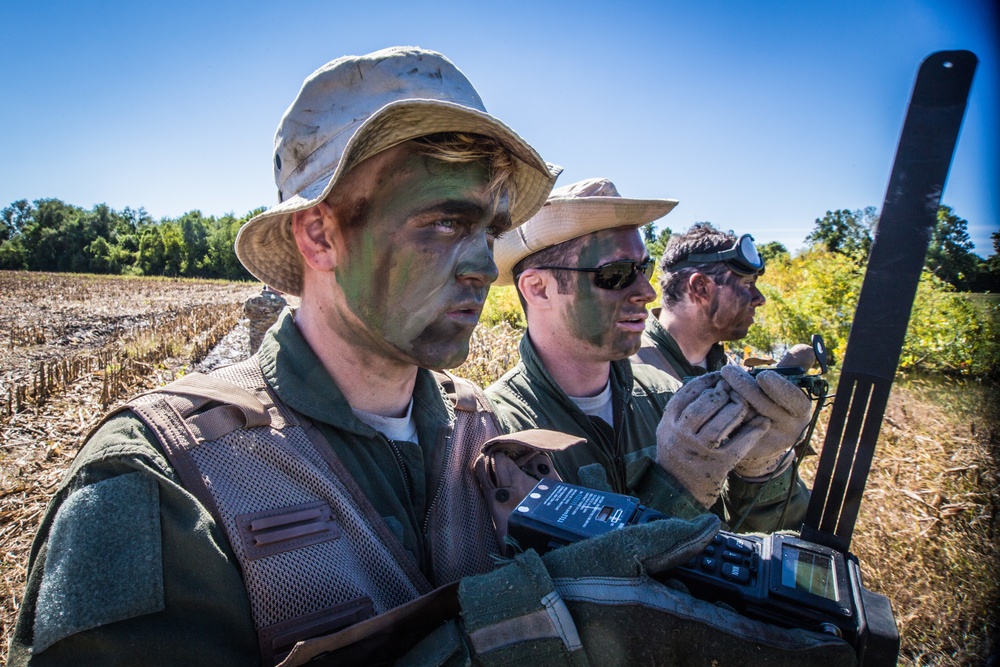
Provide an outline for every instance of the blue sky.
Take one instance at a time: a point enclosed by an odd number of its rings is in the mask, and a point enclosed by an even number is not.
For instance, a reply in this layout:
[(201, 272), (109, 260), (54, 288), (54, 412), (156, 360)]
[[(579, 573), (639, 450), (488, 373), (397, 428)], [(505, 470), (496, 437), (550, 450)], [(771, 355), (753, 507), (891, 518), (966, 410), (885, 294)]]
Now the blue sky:
[(611, 178), (625, 197), (675, 197), (681, 204), (660, 223), (677, 231), (702, 220), (796, 249), (826, 210), (881, 205), (912, 85), (921, 60), (936, 50), (969, 49), (981, 59), (943, 201), (967, 221), (979, 255), (992, 254), (991, 233), (1000, 227), (998, 18), (994, 0), (778, 1), (521, 2), (347, 2), (302, 0), (295, 2), (70, 2), (1, 0), (0, 13), (0, 120), (7, 152), (0, 164), (0, 207), (19, 199), (54, 197), (79, 206), (145, 207), (156, 219), (198, 209), (207, 214), (243, 213), (275, 201), (270, 155), (276, 124), (308, 73), (341, 54), (365, 53), (396, 44), (414, 44), (443, 52), (474, 81), (489, 110), (525, 137), (547, 160), (565, 166), (560, 185), (599, 175)]

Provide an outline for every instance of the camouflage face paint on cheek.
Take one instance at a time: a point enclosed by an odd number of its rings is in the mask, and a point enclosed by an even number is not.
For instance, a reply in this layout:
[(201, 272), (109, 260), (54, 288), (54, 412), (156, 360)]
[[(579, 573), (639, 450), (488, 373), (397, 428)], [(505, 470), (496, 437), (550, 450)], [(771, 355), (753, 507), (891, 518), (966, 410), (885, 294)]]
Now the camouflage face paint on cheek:
[[(608, 302), (609, 291), (600, 289), (595, 286), (592, 273), (573, 273), (575, 284), (575, 297), (570, 303), (567, 314), (570, 332), (577, 338), (598, 347), (602, 346), (614, 326), (618, 310), (616, 301)], [(581, 249), (578, 267), (595, 267), (617, 250), (613, 239), (602, 233), (592, 234)]]
[[(346, 239), (347, 251), (336, 269), (337, 280), (344, 293), (347, 307), (364, 324), (366, 338), (382, 341), (424, 367), (441, 368), (461, 362), (467, 354), (472, 325), (447, 314), (476, 300), (471, 288), (460, 287), (459, 266), (470, 261), (471, 245), (462, 242), (468, 232), (455, 220), (453, 229), (448, 207), (458, 206), (464, 210), (484, 209), (485, 170), (476, 163), (454, 165), (428, 164), (429, 157), (409, 153), (393, 164), (371, 194), (368, 219), (364, 225), (353, 229)], [(450, 221), (442, 225), (438, 219)]]

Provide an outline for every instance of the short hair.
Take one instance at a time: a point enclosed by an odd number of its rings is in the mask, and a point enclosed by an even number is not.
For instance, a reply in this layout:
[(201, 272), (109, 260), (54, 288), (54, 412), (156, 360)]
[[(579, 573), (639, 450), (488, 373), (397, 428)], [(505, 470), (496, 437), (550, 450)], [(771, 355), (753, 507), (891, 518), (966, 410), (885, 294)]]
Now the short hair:
[[(527, 305), (518, 285), (518, 278), (526, 270), (543, 266), (573, 266), (578, 260), (579, 255), (588, 234), (583, 235), (543, 249), (524, 257), (513, 266), (512, 271), (516, 291), (523, 310), (527, 315)], [(559, 294), (569, 294), (572, 290), (572, 272), (555, 270), (553, 272)]]
[(687, 292), (688, 279), (696, 272), (709, 276), (716, 284), (723, 285), (740, 279), (728, 267), (725, 262), (710, 262), (695, 266), (687, 266), (672, 270), (670, 267), (684, 260), (692, 254), (697, 254), (717, 252), (731, 248), (737, 239), (734, 233), (717, 230), (711, 223), (696, 223), (686, 233), (672, 237), (666, 246), (660, 260), (660, 283), (663, 305), (668, 306), (680, 302)]
[[(506, 145), (497, 139), (486, 135), (456, 132), (442, 132), (412, 139), (419, 153), (441, 162), (453, 164), (483, 163), (487, 166), (488, 176), (487, 191), (492, 199), (492, 210), (494, 214), (504, 198), (512, 208), (518, 193), (514, 177), (516, 172), (515, 157)], [(341, 188), (329, 194), (326, 202), (343, 214), (348, 228), (357, 228), (367, 220), (369, 200), (352, 193), (350, 188)]]
[(517, 195), (516, 184), (514, 178), (516, 171), (515, 157), (505, 145), (497, 139), (485, 135), (455, 132), (444, 132), (421, 137), (413, 140), (421, 146), (420, 153), (442, 162), (457, 164), (484, 162), (488, 168), (488, 180), (487, 191), (492, 197), (494, 212), (502, 199), (506, 198), (509, 208), (513, 208)]

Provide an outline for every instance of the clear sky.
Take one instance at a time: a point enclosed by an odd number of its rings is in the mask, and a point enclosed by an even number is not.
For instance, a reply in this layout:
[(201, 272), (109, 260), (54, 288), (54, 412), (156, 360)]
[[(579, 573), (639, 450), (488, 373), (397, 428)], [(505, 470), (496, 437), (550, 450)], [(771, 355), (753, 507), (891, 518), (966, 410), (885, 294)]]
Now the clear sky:
[(681, 204), (659, 223), (680, 231), (699, 220), (796, 249), (826, 210), (881, 206), (912, 85), (921, 60), (936, 50), (969, 49), (981, 59), (943, 201), (967, 221), (979, 255), (992, 254), (991, 233), (1000, 227), (998, 18), (995, 0), (840, 0), (577, 2), (544, 1), (466, 2), (187, 0), (165, 2), (0, 0), (0, 119), (6, 150), (0, 165), (0, 208), (18, 199), (56, 198), (88, 209), (100, 202), (117, 209), (145, 207), (153, 217), (176, 217), (195, 208), (207, 214), (243, 213), (276, 200), (270, 161), (276, 123), (308, 74), (336, 56), (367, 53), (390, 45), (413, 44), (443, 52), (474, 81), (489, 110), (531, 142), (547, 160), (565, 166), (560, 185), (595, 176), (611, 177), (625, 197), (675, 197)]

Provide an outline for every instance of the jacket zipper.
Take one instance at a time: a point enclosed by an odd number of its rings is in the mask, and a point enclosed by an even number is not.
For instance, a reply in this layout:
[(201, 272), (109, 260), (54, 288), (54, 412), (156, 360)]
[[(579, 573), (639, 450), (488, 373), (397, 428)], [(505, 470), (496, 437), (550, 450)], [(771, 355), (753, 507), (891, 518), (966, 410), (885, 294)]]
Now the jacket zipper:
[(412, 498), (413, 490), (410, 478), (405, 466), (403, 457), (395, 441), (391, 439), (386, 438), (395, 457), (403, 478), (404, 484), (407, 491), (408, 497)]

